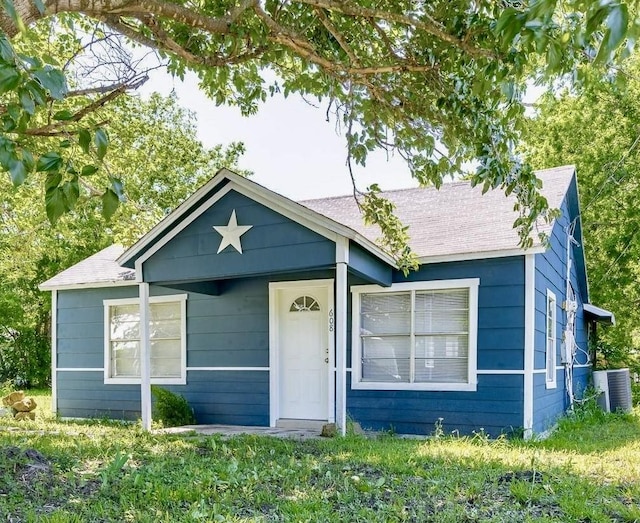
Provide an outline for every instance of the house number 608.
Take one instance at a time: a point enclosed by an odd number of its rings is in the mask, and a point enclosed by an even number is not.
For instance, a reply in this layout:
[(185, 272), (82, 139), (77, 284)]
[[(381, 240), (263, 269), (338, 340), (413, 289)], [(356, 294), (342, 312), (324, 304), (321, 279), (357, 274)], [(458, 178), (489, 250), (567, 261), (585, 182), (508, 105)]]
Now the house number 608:
[(330, 309), (329, 312), (329, 332), (333, 332), (334, 330), (334, 316), (333, 309)]

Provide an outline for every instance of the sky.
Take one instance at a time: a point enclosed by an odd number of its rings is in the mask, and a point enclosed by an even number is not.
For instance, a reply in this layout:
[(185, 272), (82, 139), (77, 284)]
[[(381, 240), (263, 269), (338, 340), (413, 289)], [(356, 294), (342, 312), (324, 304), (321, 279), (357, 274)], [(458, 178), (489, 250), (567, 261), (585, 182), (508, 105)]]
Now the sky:
[[(139, 90), (144, 97), (155, 91), (168, 96), (174, 89), (181, 105), (197, 113), (199, 139), (206, 145), (211, 146), (238, 141), (245, 142), (246, 152), (240, 163), (241, 168), (253, 171), (252, 179), (272, 190), (295, 200), (338, 195), (351, 194), (352, 186), (346, 163), (346, 140), (337, 134), (334, 122), (326, 122), (325, 107), (313, 107), (296, 95), (292, 95), (288, 98), (271, 98), (261, 106), (257, 115), (242, 117), (238, 108), (230, 107), (218, 107), (198, 90), (196, 76), (189, 74), (183, 82), (162, 71), (153, 71), (150, 80)], [(399, 156), (388, 158), (384, 152), (377, 152), (370, 156), (365, 168), (355, 168), (355, 177), (358, 188), (363, 190), (373, 183), (378, 183), (383, 190), (416, 187), (418, 183), (411, 178), (407, 166)]]

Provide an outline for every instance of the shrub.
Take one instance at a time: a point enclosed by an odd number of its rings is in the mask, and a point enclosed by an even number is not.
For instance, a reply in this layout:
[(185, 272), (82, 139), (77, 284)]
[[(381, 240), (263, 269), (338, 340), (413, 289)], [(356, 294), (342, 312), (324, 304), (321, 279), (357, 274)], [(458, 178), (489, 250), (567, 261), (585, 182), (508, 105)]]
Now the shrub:
[(170, 427), (195, 424), (196, 420), (192, 409), (184, 397), (157, 386), (152, 386), (151, 390), (154, 398), (153, 411), (154, 420), (161, 422), (166, 427)]

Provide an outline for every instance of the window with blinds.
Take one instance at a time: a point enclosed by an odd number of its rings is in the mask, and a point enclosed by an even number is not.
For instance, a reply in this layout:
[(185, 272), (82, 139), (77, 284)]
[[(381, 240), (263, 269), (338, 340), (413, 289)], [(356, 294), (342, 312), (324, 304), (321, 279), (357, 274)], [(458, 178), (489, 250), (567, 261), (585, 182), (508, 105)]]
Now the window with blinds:
[(470, 319), (472, 311), (470, 304), (470, 286), (460, 288), (412, 289), (395, 292), (388, 291), (359, 293), (359, 365), (357, 375), (361, 384), (383, 383), (388, 384), (466, 384), (470, 383)]

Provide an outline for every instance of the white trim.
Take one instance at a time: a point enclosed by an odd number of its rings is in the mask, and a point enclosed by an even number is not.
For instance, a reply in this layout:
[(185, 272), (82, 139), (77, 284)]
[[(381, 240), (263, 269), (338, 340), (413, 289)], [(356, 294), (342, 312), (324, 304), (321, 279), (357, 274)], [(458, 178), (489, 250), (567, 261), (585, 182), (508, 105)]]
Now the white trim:
[(524, 375), (525, 371), (524, 369), (480, 369), (476, 371), (478, 375)]
[(152, 421), (151, 374), (151, 351), (150, 328), (151, 315), (150, 308), (149, 283), (141, 282), (139, 285), (139, 316), (140, 346), (140, 381), (142, 429), (150, 432)]
[[(477, 391), (477, 327), (479, 278), (442, 280), (396, 283), (388, 287), (382, 287), (378, 285), (351, 286), (352, 300), (352, 375), (351, 388), (366, 390), (405, 390), (428, 391)], [(391, 293), (401, 291), (408, 291), (448, 289), (459, 289), (464, 288), (469, 289), (469, 321), (468, 344), (468, 381), (464, 383), (397, 383), (361, 382), (361, 375), (360, 354), (361, 350), (360, 327), (360, 295), (366, 293)]]
[(66, 367), (64, 368), (57, 368), (56, 371), (59, 372), (104, 372), (104, 368), (70, 368)]
[(215, 372), (220, 371), (270, 371), (270, 367), (186, 367), (186, 372), (193, 371), (211, 371)]
[(38, 288), (43, 291), (66, 290), (73, 290), (88, 289), (114, 287), (137, 286), (137, 282), (134, 280), (115, 280), (111, 281), (88, 282), (68, 284), (52, 285), (40, 285)]
[(419, 264), (427, 264), (458, 261), (464, 261), (481, 259), (520, 256), (547, 252), (543, 245), (536, 245), (526, 250), (520, 249), (501, 249), (499, 250), (461, 253), (418, 257)]
[[(336, 273), (335, 340), (335, 352), (336, 356), (335, 363), (336, 373), (335, 399), (336, 409), (336, 422), (342, 435), (346, 435), (346, 426), (347, 422), (346, 411), (346, 402), (347, 380), (346, 372), (347, 362), (347, 328), (348, 320), (347, 307), (348, 303), (347, 262), (344, 261), (336, 263)], [(336, 244), (336, 255), (337, 259), (348, 260), (348, 243), (347, 241), (346, 253), (338, 251), (344, 250), (344, 245)]]
[[(302, 280), (282, 282), (269, 282), (269, 368), (270, 372), (269, 377), (270, 415), (270, 426), (275, 427), (279, 418), (280, 389), (279, 384), (280, 375), (279, 368), (279, 344), (278, 291), (297, 288), (304, 289), (316, 287), (323, 288), (327, 294), (327, 329), (330, 330), (329, 319), (329, 311), (335, 310), (333, 290), (334, 279), (323, 279), (319, 280)], [(335, 350), (333, 333), (329, 331), (327, 337), (329, 359), (328, 370), (328, 391), (327, 420), (332, 423), (335, 419), (335, 398), (332, 385), (334, 383), (332, 370), (335, 366), (334, 354)]]
[(57, 332), (57, 290), (53, 288), (51, 298), (51, 326), (50, 330), (51, 336), (51, 403), (52, 413), (56, 415), (57, 409)]
[(523, 419), (524, 439), (531, 439), (533, 432), (534, 375), (535, 357), (535, 279), (536, 275), (535, 260), (535, 254), (527, 254), (525, 257), (525, 293), (524, 300), (525, 314), (524, 337), (524, 366)]
[(589, 368), (593, 367), (593, 364), (591, 363), (587, 363), (589, 364), (574, 364), (573, 366), (574, 370), (576, 368)]
[[(545, 305), (545, 371), (549, 369), (549, 364), (552, 363), (553, 373), (553, 378), (549, 379), (548, 375), (545, 376), (545, 385), (546, 389), (553, 389), (557, 388), (557, 372), (556, 368), (558, 340), (557, 331), (557, 313), (558, 303), (555, 294), (549, 289), (547, 289)], [(548, 343), (549, 338), (548, 325), (549, 303), (551, 299), (553, 306), (553, 346), (551, 351), (549, 350)]]
[[(181, 302), (181, 371), (179, 377), (171, 378), (151, 378), (151, 384), (156, 385), (182, 385), (186, 384), (187, 339), (186, 324), (187, 320), (186, 303), (189, 295), (184, 293), (179, 294), (155, 296), (149, 296), (149, 304), (160, 303)], [(115, 305), (131, 305), (140, 303), (139, 297), (130, 298), (108, 299), (103, 300), (104, 313), (104, 368), (104, 384), (141, 384), (141, 378), (115, 378), (110, 376), (111, 371), (110, 352), (110, 326), (109, 307)]]

